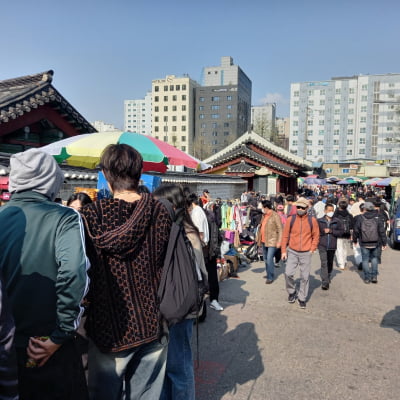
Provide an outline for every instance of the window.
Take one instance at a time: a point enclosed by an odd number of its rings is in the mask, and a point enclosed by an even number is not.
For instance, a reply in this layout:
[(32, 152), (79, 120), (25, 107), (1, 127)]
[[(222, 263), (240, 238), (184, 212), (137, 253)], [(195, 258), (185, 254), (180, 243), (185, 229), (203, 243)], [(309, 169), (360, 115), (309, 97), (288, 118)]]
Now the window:
[(201, 128), (204, 128), (202, 129), (206, 128), (206, 123), (202, 123), (201, 126)]
[(353, 88), (349, 88), (349, 94), (354, 94), (355, 93), (355, 89)]
[(365, 148), (360, 148), (359, 150), (359, 154), (365, 154)]
[(164, 91), (168, 91), (168, 87), (166, 84), (164, 87)]
[(218, 119), (219, 118), (219, 114), (211, 114), (211, 118), (214, 119)]
[(311, 96), (313, 95), (313, 90), (308, 90), (308, 95)]
[(364, 138), (360, 138), (359, 140), (359, 144), (366, 144), (366, 139)]
[(368, 100), (368, 96), (361, 96), (361, 101), (367, 101)]
[(340, 105), (340, 99), (335, 99), (335, 105)]
[(168, 96), (164, 96), (163, 99), (164, 101), (168, 101)]
[(181, 136), (181, 141), (184, 142), (186, 141), (186, 136)]
[(319, 110), (319, 116), (324, 116), (325, 115), (325, 111), (323, 110)]
[(159, 107), (157, 106), (155, 106), (155, 112), (159, 112)]
[(298, 136), (298, 130), (294, 130), (296, 131), (293, 131), (293, 136)]
[[(350, 173), (350, 169), (346, 168), (342, 168), (342, 174), (346, 174)], [(350, 155), (352, 154), (347, 154)]]
[(319, 102), (320, 106), (324, 106), (325, 104), (325, 100), (320, 100), (320, 104)]
[(212, 128), (215, 129), (216, 129), (218, 125), (215, 121), (213, 124), (212, 122)]
[(391, 153), (392, 152), (392, 148), (386, 148), (386, 152), (388, 153), (389, 151)]
[(325, 135), (325, 131), (323, 130), (319, 130), (319, 135)]
[(368, 90), (368, 85), (364, 84), (365, 85), (362, 85), (361, 89), (364, 91)]
[(232, 105), (230, 104), (229, 104), (225, 107), (228, 109), (232, 109)]
[(319, 155), (323, 155), (323, 150), (321, 149), (319, 149), (317, 153)]
[(168, 106), (164, 106), (164, 111), (167, 112), (168, 112)]
[(361, 106), (361, 112), (367, 112), (367, 106)]
[(339, 130), (334, 130), (334, 136), (339, 136), (340, 132)]
[(177, 130), (176, 126), (172, 126), (172, 131), (174, 132), (178, 131)]
[(353, 135), (353, 129), (348, 129), (347, 131), (347, 135)]
[(346, 155), (352, 155), (353, 154), (352, 149), (348, 149), (347, 148)]
[(212, 98), (211, 96), (211, 101), (219, 101), (220, 99), (220, 97), (218, 96), (213, 96)]
[(336, 94), (340, 94), (341, 93), (341, 89), (340, 88), (336, 88), (335, 93)]
[(319, 120), (319, 126), (324, 126), (325, 125), (325, 121), (323, 120)]
[(394, 88), (395, 86), (395, 84), (393, 83), (389, 83), (388, 87), (389, 85), (389, 88)]
[(175, 88), (176, 91), (179, 91), (180, 89), (180, 85), (176, 85)]
[(389, 126), (385, 129), (388, 131), (393, 131), (393, 127), (390, 126), (389, 128)]
[(339, 140), (335, 139), (334, 141), (333, 139), (333, 145), (339, 145)]
[(173, 106), (172, 107), (172, 111), (177, 111), (177, 106), (175, 105)]
[(297, 146), (298, 145), (298, 141), (297, 140), (293, 140), (292, 143), (293, 146)]
[(321, 89), (320, 91), (320, 95), (325, 95), (325, 89)]
[(164, 122), (167, 122), (168, 120), (168, 116), (164, 116), (163, 119)]
[(183, 151), (186, 151), (186, 146), (181, 146), (181, 150)]
[(224, 131), (223, 134), (224, 136), (228, 136), (229, 134), (229, 132), (228, 131)]
[(362, 128), (360, 128), (360, 133), (366, 133), (366, 128), (364, 127)]
[(182, 121), (186, 121), (186, 116), (184, 115), (182, 115), (181, 119)]
[(159, 86), (155, 86), (154, 88), (156, 93), (157, 92), (159, 91)]
[(294, 111), (293, 114), (293, 116), (298, 116), (299, 114), (299, 112), (298, 111)]
[(360, 118), (360, 122), (363, 123), (367, 122), (366, 121), (366, 117), (364, 116), (363, 116)]
[(293, 96), (295, 97), (299, 97), (299, 91), (294, 91)]
[(227, 96), (227, 101), (232, 101), (232, 96), (228, 95), (230, 96)]
[(324, 141), (322, 140), (318, 140), (318, 145), (324, 145)]
[(298, 126), (298, 121), (293, 121), (293, 126)]
[(353, 145), (353, 140), (351, 139), (347, 139), (347, 145)]
[(350, 109), (348, 109), (348, 114), (354, 114), (354, 109), (352, 108)]
[(182, 95), (182, 101), (186, 101), (187, 100), (187, 96), (186, 95)]
[(348, 125), (352, 125), (354, 123), (353, 119), (348, 119)]
[(307, 149), (307, 155), (312, 156), (313, 152), (312, 154), (312, 149)]
[(199, 119), (204, 119), (204, 114), (199, 114)]
[(199, 106), (199, 110), (202, 111), (204, 110), (204, 106)]
[(229, 127), (229, 122), (224, 122), (224, 128)]
[(220, 106), (218, 105), (212, 105), (211, 108), (211, 110), (219, 110), (220, 108)]
[(186, 130), (186, 126), (184, 125), (182, 125), (181, 130), (183, 132), (187, 131)]
[(170, 91), (173, 91), (174, 89), (174, 85), (170, 85), (169, 88)]
[(340, 115), (340, 109), (335, 109), (334, 111), (334, 115)]
[(349, 98), (348, 104), (349, 103), (350, 104), (354, 104), (354, 98)]
[(308, 100), (308, 105), (310, 106), (314, 106), (314, 100)]
[(213, 131), (212, 134), (212, 136), (218, 136), (218, 132), (217, 131)]
[(168, 132), (168, 126), (165, 125), (163, 128), (164, 133), (165, 132)]
[(183, 84), (182, 86), (182, 90), (186, 90), (186, 84)]
[(182, 111), (186, 111), (186, 105), (182, 105)]
[(313, 124), (313, 120), (311, 119), (310, 119), (307, 121), (307, 125), (310, 126), (314, 125)]
[(155, 126), (155, 132), (158, 132), (159, 131), (159, 127), (157, 126)]
[(214, 145), (218, 144), (218, 141), (217, 140), (213, 140), (212, 143)]
[(339, 154), (339, 150), (338, 149), (334, 149), (336, 150), (333, 150), (333, 155), (338, 155)]
[(204, 97), (199, 97), (199, 101), (201, 102), (204, 102)]
[(159, 122), (159, 117), (157, 116), (156, 115), (154, 121), (157, 122)]
[(294, 101), (293, 104), (294, 107), (298, 107), (299, 105), (299, 101)]
[(159, 96), (155, 96), (154, 101), (157, 102), (159, 101)]
[(228, 113), (227, 116), (227, 118), (230, 118), (228, 119), (232, 118), (232, 114)]
[(168, 136), (164, 136), (163, 139), (164, 142), (167, 142), (168, 140)]
[(176, 116), (172, 116), (172, 121), (175, 122), (177, 121), (177, 117)]
[(173, 101), (177, 101), (177, 95), (173, 95), (172, 98)]

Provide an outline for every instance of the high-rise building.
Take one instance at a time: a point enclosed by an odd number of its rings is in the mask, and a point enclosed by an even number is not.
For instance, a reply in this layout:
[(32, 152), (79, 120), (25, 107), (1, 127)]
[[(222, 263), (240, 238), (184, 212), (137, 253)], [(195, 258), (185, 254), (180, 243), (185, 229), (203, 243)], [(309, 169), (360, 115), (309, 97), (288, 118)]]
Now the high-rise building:
[(278, 145), (284, 149), (289, 150), (290, 125), (290, 118), (286, 117), (285, 118), (277, 117), (275, 121), (275, 125), (278, 138)]
[(314, 162), (337, 162), (358, 159), (386, 160), (387, 164), (395, 164), (400, 162), (400, 149), (399, 136), (400, 126), (398, 110), (400, 103), (400, 74), (384, 74), (380, 75), (362, 75), (347, 77), (333, 78), (329, 81), (293, 83), (291, 87), (290, 123), (290, 136), (289, 147), (291, 152)]
[(276, 132), (275, 120), (276, 120), (276, 103), (267, 103), (259, 106), (251, 106), (251, 120), (252, 130), (259, 135), (267, 140), (272, 140)]
[(244, 133), (249, 130), (250, 126), (251, 93), (252, 87), (251, 81), (239, 66), (233, 64), (233, 59), (230, 57), (221, 57), (221, 66), (205, 67), (203, 70), (202, 86), (195, 89), (195, 127), (194, 156), (204, 159), (221, 150), (234, 141)]
[(152, 135), (152, 96), (151, 92), (148, 92), (144, 99), (130, 100), (124, 100), (124, 130), (126, 131), (138, 133), (148, 135)]
[(188, 76), (178, 77), (174, 75), (170, 75), (163, 79), (152, 80), (152, 116), (153, 136), (168, 143), (189, 154), (193, 154), (194, 122), (193, 114), (194, 106), (194, 90), (200, 85)]
[(113, 124), (106, 123), (103, 121), (97, 120), (92, 123), (93, 127), (99, 132), (108, 132), (119, 131), (118, 127), (117, 129)]

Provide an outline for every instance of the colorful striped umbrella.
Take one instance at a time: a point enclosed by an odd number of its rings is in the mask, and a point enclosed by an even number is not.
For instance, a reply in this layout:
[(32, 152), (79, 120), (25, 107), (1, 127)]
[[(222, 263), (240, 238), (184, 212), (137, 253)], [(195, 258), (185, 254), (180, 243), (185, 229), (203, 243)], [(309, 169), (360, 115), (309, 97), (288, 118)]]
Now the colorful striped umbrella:
[(68, 138), (43, 147), (40, 149), (54, 156), (58, 162), (66, 161), (68, 165), (94, 169), (98, 165), (102, 153), (109, 144), (127, 144), (133, 147), (142, 155), (144, 162), (144, 171), (151, 171), (166, 172), (167, 165), (184, 166), (193, 169), (197, 169), (200, 165), (200, 161), (169, 144), (149, 136), (139, 134), (130, 132), (102, 132), (98, 133), (80, 135)]

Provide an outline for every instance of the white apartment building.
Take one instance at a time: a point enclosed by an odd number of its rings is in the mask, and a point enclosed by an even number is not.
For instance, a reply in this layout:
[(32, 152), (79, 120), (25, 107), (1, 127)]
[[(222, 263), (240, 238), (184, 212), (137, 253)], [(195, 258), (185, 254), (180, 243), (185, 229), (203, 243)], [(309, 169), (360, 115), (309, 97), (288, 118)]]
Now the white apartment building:
[(124, 131), (133, 132), (148, 135), (152, 135), (152, 106), (151, 102), (152, 100), (152, 96), (151, 92), (148, 92), (144, 99), (130, 100), (124, 100)]
[(187, 153), (192, 154), (193, 149), (194, 127), (194, 102), (195, 96), (194, 89), (200, 85), (188, 76), (178, 77), (174, 75), (169, 75), (164, 79), (152, 80), (152, 128), (153, 136), (170, 144)]
[(91, 123), (95, 129), (99, 132), (108, 132), (119, 131), (118, 127), (117, 129), (113, 124), (106, 123), (103, 121), (98, 120)]
[(383, 160), (387, 164), (395, 165), (400, 162), (400, 145), (399, 140), (400, 124), (398, 111), (400, 104), (400, 74), (384, 74), (380, 75), (362, 75), (347, 77), (333, 78), (327, 81), (291, 83), (290, 126), (289, 148), (291, 152), (314, 162), (339, 162), (362, 158), (376, 160)]

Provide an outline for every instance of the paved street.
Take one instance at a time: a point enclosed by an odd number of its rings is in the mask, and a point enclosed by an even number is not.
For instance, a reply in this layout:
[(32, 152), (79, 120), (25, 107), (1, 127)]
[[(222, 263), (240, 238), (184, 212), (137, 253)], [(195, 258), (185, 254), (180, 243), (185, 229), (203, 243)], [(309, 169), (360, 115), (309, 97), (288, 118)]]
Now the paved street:
[(331, 399), (352, 400), (400, 400), (400, 380), (399, 376), (400, 356), (400, 252), (388, 249), (383, 254), (383, 260), (377, 285), (364, 283), (357, 269), (350, 263), (351, 267), (343, 272), (335, 268), (330, 290), (322, 291), (320, 286), (318, 253), (313, 256), (310, 295), (306, 310), (299, 309), (298, 303), (288, 304), (282, 269), (276, 269), (278, 276), (273, 284), (266, 286), (264, 262), (253, 263), (250, 269), (239, 269), (239, 279), (227, 279), (220, 284), (220, 302), (226, 309), (221, 313), (208, 309), (207, 320), (199, 326), (200, 344), (200, 365), (196, 372), (197, 400), (238, 399), (265, 400), (327, 400)]

